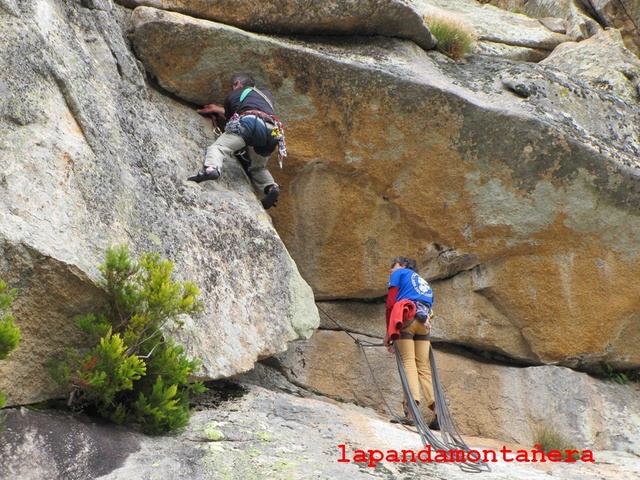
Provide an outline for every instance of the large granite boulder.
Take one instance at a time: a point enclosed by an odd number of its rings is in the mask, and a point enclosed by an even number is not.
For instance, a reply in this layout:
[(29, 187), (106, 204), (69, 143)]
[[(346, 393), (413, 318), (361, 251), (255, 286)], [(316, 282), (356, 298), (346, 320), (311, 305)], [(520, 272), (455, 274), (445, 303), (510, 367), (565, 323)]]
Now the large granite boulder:
[(617, 29), (621, 32), (626, 47), (636, 55), (640, 55), (640, 37), (638, 27), (640, 23), (640, 3), (636, 0), (580, 0), (586, 10), (603, 25)]
[[(594, 90), (601, 90), (608, 93), (613, 93), (619, 98), (631, 105), (636, 104), (640, 101), (639, 87), (640, 83), (640, 60), (625, 47), (620, 32), (614, 29), (608, 29), (580, 42), (566, 42), (560, 45), (545, 59), (540, 63), (558, 68), (571, 74), (585, 82)], [(607, 51), (607, 62), (602, 61), (602, 51)]]
[(421, 17), (408, 3), (402, 0), (326, 0), (321, 2), (313, 0), (263, 0), (259, 2), (239, 2), (232, 0), (116, 0), (121, 4), (129, 7), (148, 6), (167, 11), (173, 11), (197, 18), (205, 19), (237, 27), (250, 32), (295, 35), (358, 35), (371, 36), (378, 35), (410, 39), (424, 49), (433, 49), (437, 43)]
[(552, 24), (558, 25), (557, 19), (562, 22), (562, 29), (576, 40), (582, 40), (593, 35), (603, 28), (614, 28), (620, 31), (625, 45), (636, 57), (640, 51), (640, 35), (638, 35), (638, 25), (640, 21), (640, 5), (637, 0), (508, 0), (482, 0), (482, 3), (489, 3), (507, 11), (523, 13), (539, 20), (550, 28)]
[(255, 361), (286, 349), (287, 341), (310, 335), (319, 321), (311, 289), (302, 278), (241, 168), (231, 164), (221, 182), (203, 187), (185, 180), (200, 167), (206, 146), (212, 141), (207, 123), (188, 106), (150, 87), (138, 62), (127, 46), (121, 26), (130, 13), (119, 7), (52, 0), (19, 5), (3, 10), (0, 34), (0, 132), (0, 190), (0, 243), (3, 254), (0, 264), (0, 277), (18, 292), (14, 313), (23, 341), (0, 366), (0, 391), (6, 392), (8, 405), (34, 402), (63, 393), (52, 383), (44, 364), (67, 346), (83, 344), (73, 327), (74, 317), (102, 302), (105, 296), (94, 285), (108, 245), (128, 243), (134, 254), (153, 250), (176, 263), (176, 277), (199, 284), (206, 310), (198, 317), (185, 319), (185, 327), (172, 333), (186, 348), (188, 355), (202, 361), (200, 376), (205, 379), (225, 377), (252, 369)]
[(592, 15), (592, 10), (587, 9), (581, 0), (482, 0), (481, 3), (488, 3), (509, 12), (521, 14), (536, 19), (547, 28), (558, 33), (565, 33), (576, 41), (580, 41), (590, 37), (603, 29), (606, 25), (600, 25), (597, 18)]

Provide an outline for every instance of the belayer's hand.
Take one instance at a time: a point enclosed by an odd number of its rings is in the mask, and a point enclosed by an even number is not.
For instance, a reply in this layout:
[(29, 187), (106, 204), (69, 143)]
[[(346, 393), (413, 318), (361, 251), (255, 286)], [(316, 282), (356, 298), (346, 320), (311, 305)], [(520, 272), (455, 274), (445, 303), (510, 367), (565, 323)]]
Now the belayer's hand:
[(384, 337), (383, 343), (387, 349), (390, 353), (395, 353), (395, 346), (389, 341), (388, 334)]

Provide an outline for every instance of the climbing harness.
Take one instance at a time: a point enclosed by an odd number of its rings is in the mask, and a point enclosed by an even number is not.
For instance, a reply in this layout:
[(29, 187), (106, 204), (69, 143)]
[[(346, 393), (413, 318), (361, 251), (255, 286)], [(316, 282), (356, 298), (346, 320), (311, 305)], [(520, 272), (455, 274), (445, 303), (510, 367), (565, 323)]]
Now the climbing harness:
[[(287, 154), (284, 128), (280, 120), (275, 116), (259, 110), (249, 110), (239, 113), (235, 113), (227, 122), (224, 130), (233, 133), (239, 128), (240, 119), (244, 116), (251, 115), (255, 116), (265, 123), (269, 123), (273, 125), (270, 135), (277, 142), (278, 148), (278, 163), (281, 170), (283, 167), (283, 161)], [(264, 93), (254, 87), (250, 87), (245, 89), (242, 93), (240, 99), (241, 103), (252, 90), (260, 95), (267, 103), (273, 111), (275, 111), (272, 103)], [(217, 115), (215, 114), (210, 117), (213, 127), (213, 133), (216, 140), (223, 133), (218, 122)]]
[[(284, 126), (276, 116), (257, 110), (248, 110), (250, 111), (245, 111), (240, 114), (234, 114), (229, 121), (237, 120), (243, 116), (248, 115), (254, 115), (260, 118), (264, 121), (272, 123), (274, 127), (271, 132), (271, 136), (277, 141), (278, 147), (278, 158), (280, 170), (282, 169), (283, 161), (287, 155)], [(242, 93), (239, 100), (241, 102), (245, 99), (248, 94), (253, 91), (262, 97), (270, 107), (272, 111), (276, 112), (273, 104), (265, 94), (255, 87), (247, 87)]]
[(240, 113), (241, 114), (236, 113), (230, 118), (227, 124), (227, 129), (233, 129), (239, 122), (242, 117), (247, 116), (255, 116), (264, 122), (273, 124), (274, 126), (270, 134), (278, 144), (278, 158), (279, 166), (282, 170), (283, 163), (283, 159), (287, 156), (285, 135), (284, 132), (284, 128), (281, 122), (273, 115), (257, 110), (248, 110)]
[[(471, 450), (464, 441), (460, 432), (454, 422), (448, 407), (442, 386), (438, 376), (432, 347), (429, 354), (437, 416), (440, 429), (440, 439), (435, 435), (428, 427), (411, 393), (407, 378), (399, 351), (396, 347), (395, 352), (396, 361), (404, 394), (407, 400), (410, 415), (414, 420), (414, 425), (424, 445), (431, 445), (435, 450), (464, 452), (463, 458), (467, 458), (467, 453)], [(356, 338), (329, 315), (322, 308), (318, 307), (319, 311), (336, 324), (338, 328), (350, 336), (361, 349), (377, 390), (389, 412), (406, 430), (416, 432), (403, 424), (400, 419), (390, 407), (379, 386), (364, 347), (373, 347), (386, 346), (382, 343), (374, 343)], [(452, 453), (453, 463), (457, 463), (464, 472), (479, 473), (491, 470), (488, 464), (482, 461), (458, 461), (458, 456)], [(429, 319), (434, 315), (431, 311)]]

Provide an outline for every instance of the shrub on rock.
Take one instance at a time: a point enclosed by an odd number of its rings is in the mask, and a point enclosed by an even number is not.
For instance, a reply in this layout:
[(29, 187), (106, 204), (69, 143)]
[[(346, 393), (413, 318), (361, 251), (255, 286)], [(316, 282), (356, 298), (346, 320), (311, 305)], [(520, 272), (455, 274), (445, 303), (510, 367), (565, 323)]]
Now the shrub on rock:
[(170, 261), (162, 260), (157, 253), (145, 253), (137, 262), (132, 258), (126, 246), (108, 248), (105, 263), (100, 268), (103, 277), (102, 284), (112, 298), (101, 311), (76, 318), (76, 326), (95, 338), (96, 345), (85, 353), (69, 349), (65, 360), (52, 362), (52, 373), (57, 380), (67, 384), (70, 392), (68, 405), (74, 409), (95, 409), (99, 415), (116, 423), (129, 425), (151, 434), (163, 433), (186, 425), (190, 414), (188, 397), (190, 393), (201, 393), (206, 389), (201, 382), (189, 382), (190, 376), (197, 368), (199, 362), (187, 359), (184, 349), (163, 333), (162, 328), (170, 322), (179, 323), (182, 316), (197, 313), (203, 306), (197, 298), (198, 288), (190, 282), (173, 282), (171, 276), (174, 266)]

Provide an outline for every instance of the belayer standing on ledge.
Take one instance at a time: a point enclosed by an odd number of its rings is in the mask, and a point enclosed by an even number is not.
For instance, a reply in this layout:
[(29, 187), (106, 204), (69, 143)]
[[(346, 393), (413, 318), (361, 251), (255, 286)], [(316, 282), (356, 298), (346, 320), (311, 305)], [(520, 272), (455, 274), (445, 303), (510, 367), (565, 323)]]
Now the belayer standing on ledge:
[[(434, 299), (431, 287), (417, 272), (416, 261), (406, 257), (398, 257), (392, 261), (386, 306), (386, 316), (387, 332), (384, 341), (390, 352), (394, 352), (394, 347), (398, 349), (413, 398), (420, 405), (420, 387), (421, 385), (427, 406), (435, 413), (435, 400), (429, 356), (430, 352), (430, 327), (431, 308)], [(400, 420), (402, 424), (414, 425), (414, 420), (410, 418), (407, 399), (403, 399), (403, 408), (405, 417)], [(436, 416), (428, 427), (438, 431), (439, 426)], [(395, 329), (396, 324), (401, 326), (399, 332)]]
[(196, 111), (204, 116), (214, 114), (227, 121), (225, 130), (207, 150), (202, 172), (187, 179), (198, 183), (209, 180), (216, 180), (220, 177), (223, 160), (246, 148), (249, 163), (246, 170), (256, 187), (266, 195), (262, 200), (263, 207), (267, 209), (275, 205), (280, 193), (280, 187), (266, 168), (269, 157), (277, 147), (280, 163), (286, 154), (284, 138), (284, 130), (281, 123), (275, 116), (273, 95), (267, 88), (256, 88), (256, 83), (251, 75), (244, 73), (237, 73), (231, 79), (232, 92), (224, 99), (224, 106), (209, 104)]

